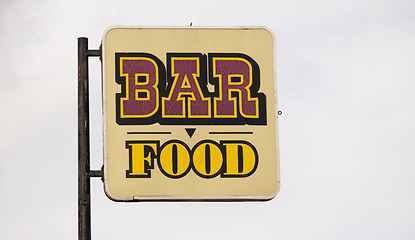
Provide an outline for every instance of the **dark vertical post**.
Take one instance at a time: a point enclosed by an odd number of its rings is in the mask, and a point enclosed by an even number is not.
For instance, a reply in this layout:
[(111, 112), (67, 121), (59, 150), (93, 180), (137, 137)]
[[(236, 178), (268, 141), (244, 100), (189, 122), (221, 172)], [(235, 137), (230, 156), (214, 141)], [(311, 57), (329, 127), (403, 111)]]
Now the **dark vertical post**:
[(89, 138), (89, 94), (88, 90), (89, 86), (88, 81), (88, 38), (78, 38), (78, 240), (91, 240), (91, 218), (90, 195), (90, 179), (88, 175), (90, 170), (90, 158), (89, 151), (90, 153)]

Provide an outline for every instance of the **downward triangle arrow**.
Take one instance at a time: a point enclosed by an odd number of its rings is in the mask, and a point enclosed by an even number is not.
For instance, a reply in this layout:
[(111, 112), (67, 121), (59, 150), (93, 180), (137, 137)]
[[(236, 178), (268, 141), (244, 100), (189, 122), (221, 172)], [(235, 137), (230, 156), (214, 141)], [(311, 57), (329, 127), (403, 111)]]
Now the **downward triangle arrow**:
[(196, 129), (197, 128), (187, 128), (185, 129), (190, 138), (192, 137)]

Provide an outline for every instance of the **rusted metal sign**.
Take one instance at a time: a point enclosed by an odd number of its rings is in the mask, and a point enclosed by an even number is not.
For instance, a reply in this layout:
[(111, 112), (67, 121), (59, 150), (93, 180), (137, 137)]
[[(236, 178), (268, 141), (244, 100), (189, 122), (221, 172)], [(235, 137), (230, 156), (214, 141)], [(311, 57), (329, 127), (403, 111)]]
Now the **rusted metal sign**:
[(116, 201), (187, 200), (210, 200), (215, 201), (228, 200), (269, 200), (275, 196), (279, 188), (277, 126), (276, 122), (274, 42), (272, 34), (264, 28), (140, 28), (116, 27), (106, 31), (102, 40), (104, 136), (104, 179), (105, 191), (108, 197)]

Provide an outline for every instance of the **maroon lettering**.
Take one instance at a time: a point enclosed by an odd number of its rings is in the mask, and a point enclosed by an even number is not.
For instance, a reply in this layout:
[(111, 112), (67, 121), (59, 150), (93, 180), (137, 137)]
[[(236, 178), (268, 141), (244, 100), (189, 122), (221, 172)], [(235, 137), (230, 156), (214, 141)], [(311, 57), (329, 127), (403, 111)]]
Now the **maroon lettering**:
[[(210, 118), (210, 98), (204, 96), (200, 85), (197, 79), (200, 75), (200, 59), (197, 57), (170, 57), (171, 71), (171, 75), (173, 78), (168, 96), (162, 98), (162, 106), (163, 110), (162, 115), (163, 118)], [(187, 117), (186, 115), (186, 105), (189, 109)]]

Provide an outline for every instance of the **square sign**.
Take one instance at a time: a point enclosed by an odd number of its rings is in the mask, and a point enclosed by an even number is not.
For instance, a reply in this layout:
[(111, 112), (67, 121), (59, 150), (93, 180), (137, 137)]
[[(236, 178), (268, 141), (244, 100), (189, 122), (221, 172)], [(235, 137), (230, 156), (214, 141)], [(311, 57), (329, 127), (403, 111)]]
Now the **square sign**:
[(163, 201), (168, 200), (217, 201), (271, 200), (279, 191), (279, 173), (277, 131), (276, 122), (274, 42), (273, 35), (264, 28), (149, 28), (116, 27), (106, 31), (102, 41), (103, 75), (104, 168), (104, 185), (107, 196), (114, 201)]

